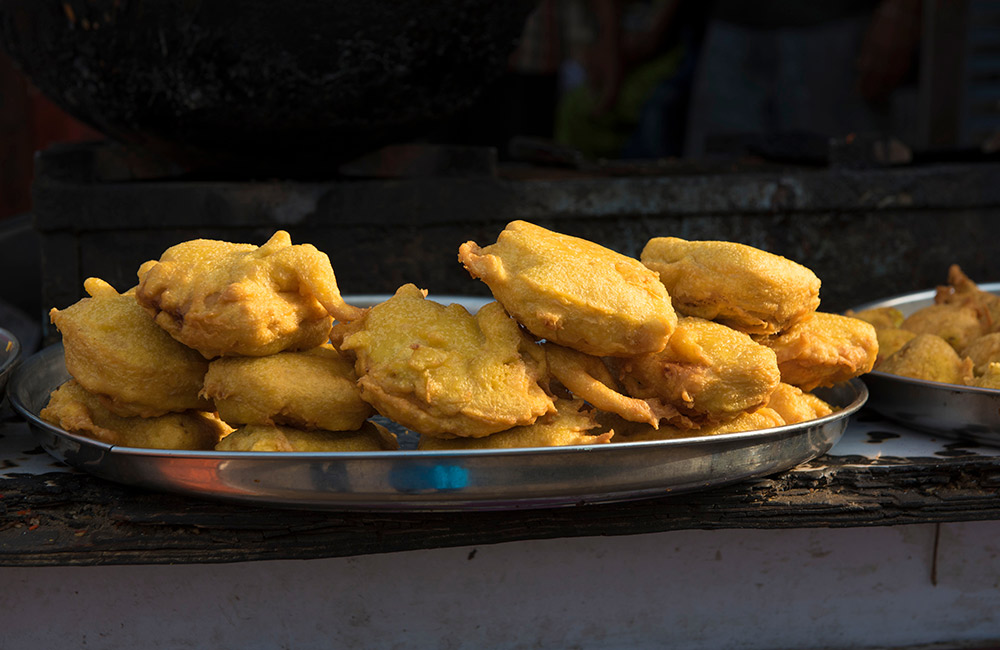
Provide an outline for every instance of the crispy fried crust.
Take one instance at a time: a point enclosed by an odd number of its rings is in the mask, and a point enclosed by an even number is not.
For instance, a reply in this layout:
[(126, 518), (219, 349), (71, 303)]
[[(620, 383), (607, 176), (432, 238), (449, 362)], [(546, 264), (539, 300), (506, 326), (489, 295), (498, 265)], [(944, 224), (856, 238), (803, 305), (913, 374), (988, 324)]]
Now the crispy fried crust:
[(674, 237), (660, 237), (649, 240), (640, 255), (641, 262), (656, 272), (672, 298), (674, 306), (680, 313), (719, 322), (741, 331), (753, 334), (774, 334), (805, 318), (819, 307), (820, 281), (811, 270), (789, 259), (739, 243), (718, 241), (689, 241)]
[(120, 294), (105, 281), (89, 277), (84, 286), (90, 297), (83, 299), (63, 310), (51, 309), (50, 318), (62, 335), (67, 370), (85, 389), (99, 398), (106, 408), (123, 417), (152, 417), (191, 409), (212, 410), (212, 404), (198, 395), (209, 364), (201, 355), (176, 341), (154, 323), (152, 318), (136, 303), (133, 290)]
[(556, 404), (556, 412), (540, 417), (534, 424), (510, 429), (479, 438), (461, 438), (445, 439), (426, 436), (422, 436), (418, 445), (419, 450), (512, 448), (566, 446), (605, 444), (612, 440), (614, 431), (606, 431), (596, 434), (588, 433), (599, 426), (594, 416), (594, 410), (585, 408), (583, 400), (569, 400), (557, 399)]
[(479, 437), (513, 427), (531, 424), (539, 417), (554, 410), (553, 400), (538, 383), (545, 375), (542, 356), (530, 349), (536, 346), (496, 302), (485, 305), (474, 317), (459, 305), (444, 306), (425, 299), (425, 294), (412, 284), (401, 287), (392, 298), (370, 309), (363, 318), (349, 325), (341, 347), (356, 355), (355, 366), (362, 395), (379, 413), (424, 435)]
[(305, 351), (289, 351), (263, 357), (236, 357), (215, 359), (209, 365), (201, 395), (213, 400), (220, 417), (231, 426), (251, 424), (282, 425), (303, 429), (321, 429), (343, 431), (358, 429), (372, 413), (372, 407), (361, 399), (353, 364), (344, 358), (329, 344)]
[[(630, 395), (642, 398), (655, 398), (674, 407), (696, 426), (706, 426), (727, 421), (746, 411), (752, 411), (766, 405), (769, 397), (780, 381), (778, 361), (774, 352), (754, 341), (749, 335), (721, 324), (694, 317), (682, 317), (674, 334), (662, 352), (621, 360), (618, 364), (620, 377)], [(691, 426), (681, 420), (671, 422), (676, 426)]]
[(964, 384), (973, 377), (973, 361), (968, 358), (961, 358), (951, 345), (943, 338), (934, 334), (919, 334), (905, 344), (896, 353), (885, 359), (879, 366), (880, 371), (892, 374), (931, 381), (958, 384)]
[(495, 297), (514, 318), (538, 338), (597, 356), (626, 356), (661, 350), (676, 325), (676, 316), (666, 291), (655, 275), (638, 261), (589, 241), (554, 232), (523, 221), (513, 221), (501, 232), (495, 244), (483, 248), (470, 241), (459, 247), (459, 259), (472, 276), (486, 282)]
[(347, 305), (342, 298), (328, 257), (309, 244), (293, 245), (287, 232), (278, 230), (262, 247), (204, 239), (185, 242), (167, 249), (158, 261), (148, 261), (140, 267), (136, 300), (153, 316), (156, 323), (181, 343), (197, 350), (206, 358), (235, 355), (264, 356), (286, 350), (310, 349), (327, 341), (334, 318), (348, 321), (360, 317), (364, 310)]
[(272, 425), (249, 425), (240, 428), (227, 436), (216, 445), (216, 451), (297, 452), (342, 452), (393, 451), (398, 449), (398, 443), (395, 436), (381, 425), (369, 421), (355, 431), (304, 430), (291, 427)]
[(200, 411), (188, 411), (181, 413), (171, 413), (153, 418), (121, 417), (108, 410), (95, 395), (89, 393), (73, 379), (53, 391), (48, 404), (40, 413), (41, 418), (66, 430), (110, 444), (133, 447), (167, 449), (208, 450), (213, 449), (220, 439), (232, 430), (212, 413)]
[(781, 373), (781, 380), (809, 392), (820, 386), (830, 386), (868, 372), (873, 368), (878, 354), (878, 339), (875, 328), (869, 323), (852, 317), (816, 311), (812, 318), (801, 322), (777, 336), (762, 339), (763, 343), (775, 351)]
[(614, 413), (629, 421), (645, 423), (656, 428), (662, 419), (675, 419), (681, 415), (676, 409), (663, 403), (658, 399), (640, 399), (624, 394), (615, 379), (601, 359), (567, 348), (546, 342), (545, 347), (550, 371), (555, 378), (572, 393), (580, 397), (600, 410)]

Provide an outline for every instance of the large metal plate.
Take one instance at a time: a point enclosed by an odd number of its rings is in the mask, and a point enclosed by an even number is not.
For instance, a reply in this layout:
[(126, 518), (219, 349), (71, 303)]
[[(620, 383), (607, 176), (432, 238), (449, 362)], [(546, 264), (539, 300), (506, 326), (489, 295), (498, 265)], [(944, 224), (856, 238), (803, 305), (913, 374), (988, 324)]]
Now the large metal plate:
[[(39, 443), (56, 458), (101, 477), (138, 487), (269, 506), (318, 509), (415, 510), (471, 510), (537, 508), (652, 497), (713, 487), (784, 471), (828, 451), (842, 436), (849, 419), (867, 400), (867, 388), (856, 379), (817, 393), (840, 410), (829, 416), (805, 423), (757, 431), (687, 439), (569, 447), (459, 451), (417, 451), (409, 448), (391, 452), (311, 453), (180, 451), (132, 448), (109, 445), (66, 432), (38, 417), (52, 390), (68, 379), (61, 344), (44, 349), (23, 362), (12, 377), (8, 392), (13, 406), (28, 422)], [(473, 309), (484, 301), (459, 299)], [(351, 304), (365, 304), (355, 297)]]
[[(970, 439), (986, 444), (1000, 445), (1000, 390), (963, 386), (903, 377), (873, 370), (862, 378), (870, 391), (868, 407), (891, 419), (916, 429), (953, 438)], [(934, 303), (935, 290), (924, 290), (854, 307), (855, 311), (879, 307), (897, 307), (905, 316)], [(982, 290), (1000, 295), (1000, 282), (979, 285)]]

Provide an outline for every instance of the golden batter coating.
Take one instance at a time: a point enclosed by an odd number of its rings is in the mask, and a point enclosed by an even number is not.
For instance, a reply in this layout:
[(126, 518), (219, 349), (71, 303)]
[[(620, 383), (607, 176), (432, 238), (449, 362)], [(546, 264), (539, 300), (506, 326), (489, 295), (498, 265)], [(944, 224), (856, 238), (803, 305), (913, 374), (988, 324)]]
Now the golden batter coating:
[(40, 411), (41, 418), (69, 432), (85, 436), (109, 444), (131, 447), (184, 450), (211, 450), (226, 435), (233, 430), (214, 414), (201, 411), (189, 411), (148, 418), (136, 417), (121, 417), (108, 410), (96, 396), (88, 392), (73, 379), (63, 384), (52, 393), (48, 405)]
[(876, 330), (885, 329), (900, 328), (905, 318), (902, 312), (897, 307), (878, 307), (855, 312), (852, 310), (848, 310), (845, 315), (868, 322), (874, 326)]
[(51, 309), (50, 318), (62, 335), (67, 371), (89, 392), (95, 394), (108, 409), (122, 417), (150, 417), (193, 409), (212, 410), (212, 404), (198, 396), (209, 363), (199, 354), (176, 341), (154, 323), (152, 318), (136, 303), (133, 289), (121, 295), (109, 284), (97, 278), (88, 278), (83, 285), (89, 296), (63, 310)]
[(843, 315), (817, 312), (810, 319), (800, 322), (778, 335), (762, 339), (763, 343), (774, 350), (777, 356), (782, 381), (799, 387), (808, 392), (819, 386), (830, 386), (868, 372), (873, 368), (878, 352), (878, 340), (875, 329), (870, 323)]
[(949, 267), (948, 276), (948, 286), (938, 286), (935, 297), (935, 303), (968, 307), (975, 310), (981, 322), (984, 332), (988, 332), (1000, 329), (1000, 296), (981, 290), (979, 286), (966, 275), (959, 266), (954, 264)]
[(762, 407), (753, 411), (740, 413), (735, 418), (723, 423), (695, 429), (680, 428), (671, 426), (661, 426), (658, 430), (646, 425), (629, 422), (618, 419), (614, 416), (598, 416), (603, 425), (614, 429), (615, 435), (611, 442), (620, 443), (678, 439), (746, 432), (782, 426), (786, 424), (779, 413), (769, 407)]
[(898, 351), (880, 364), (879, 371), (902, 376), (945, 383), (963, 384), (973, 376), (973, 363), (971, 359), (962, 359), (951, 345), (941, 337), (934, 334), (920, 334), (908, 342)]
[(583, 399), (600, 410), (616, 414), (629, 421), (645, 423), (656, 428), (661, 420), (681, 418), (681, 413), (675, 408), (665, 404), (658, 398), (647, 399), (634, 397), (624, 394), (622, 387), (612, 374), (602, 359), (568, 348), (546, 342), (544, 346), (549, 370), (554, 378), (573, 394)]
[(819, 418), (830, 414), (834, 411), (831, 406), (817, 396), (803, 391), (798, 387), (782, 382), (769, 398), (768, 406), (778, 413), (787, 424), (794, 424)]
[(786, 258), (739, 243), (719, 241), (689, 241), (674, 237), (659, 237), (649, 240), (641, 254), (641, 262), (658, 273), (679, 313), (719, 322), (741, 331), (753, 334), (771, 334), (781, 331), (806, 318), (819, 307), (820, 281), (811, 270)]
[(546, 376), (544, 355), (540, 347), (524, 334), (498, 303), (488, 303), (474, 317), (459, 305), (444, 306), (424, 298), (426, 294), (411, 283), (398, 289), (392, 298), (369, 309), (362, 318), (348, 325), (341, 348), (356, 355), (355, 366), (362, 395), (381, 414), (421, 434), (446, 437), (479, 437), (514, 427), (528, 425), (555, 408), (552, 399), (538, 383)]
[(878, 351), (874, 369), (880, 369), (880, 364), (887, 358), (900, 349), (909, 341), (918, 335), (914, 332), (898, 328), (877, 328), (876, 333), (878, 344)]
[(655, 274), (636, 260), (589, 241), (551, 231), (523, 221), (513, 221), (501, 232), (496, 243), (482, 248), (470, 240), (459, 248), (459, 259), (472, 276), (480, 279), (488, 285), (497, 301), (520, 323), (537, 337), (590, 354), (600, 356), (626, 356), (657, 351), (663, 348), (677, 322), (669, 296)]
[(140, 267), (136, 299), (154, 318), (156, 323), (181, 343), (197, 350), (206, 358), (237, 355), (264, 356), (286, 350), (310, 349), (327, 341), (333, 319), (354, 320), (364, 311), (348, 305), (342, 299), (329, 258), (310, 244), (292, 245), (288, 232), (278, 231), (262, 246), (201, 239), (184, 242), (167, 249), (158, 261), (148, 261)]
[(907, 316), (900, 328), (919, 334), (927, 333), (938, 335), (947, 341), (957, 351), (961, 351), (975, 339), (988, 332), (980, 318), (981, 312), (974, 306), (961, 302), (937, 303), (920, 309)]
[(220, 417), (231, 426), (250, 424), (284, 425), (301, 429), (324, 429), (332, 431), (357, 430), (373, 412), (371, 406), (361, 399), (353, 364), (342, 356), (329, 344), (305, 351), (288, 351), (262, 357), (231, 357), (215, 359), (209, 365), (201, 395), (213, 400)]
[(615, 433), (608, 431), (596, 435), (588, 432), (599, 427), (592, 410), (586, 409), (582, 400), (571, 400), (557, 399), (555, 403), (557, 412), (542, 416), (533, 424), (510, 429), (479, 438), (460, 438), (444, 439), (421, 435), (418, 445), (418, 450), (443, 450), (448, 449), (465, 450), (476, 449), (542, 447), (604, 444), (610, 442)]
[(219, 442), (214, 449), (218, 451), (243, 452), (348, 452), (393, 451), (398, 449), (397, 437), (380, 425), (369, 420), (359, 429), (352, 431), (331, 431), (319, 429), (306, 430), (274, 425), (247, 425), (238, 429)]
[(995, 390), (1000, 389), (1000, 362), (989, 362), (976, 377), (966, 378), (966, 384), (974, 387), (994, 389)]
[(749, 335), (718, 323), (695, 317), (682, 317), (666, 348), (660, 352), (618, 360), (619, 373), (629, 395), (640, 398), (656, 398), (678, 409), (682, 414), (696, 423), (706, 424), (724, 422), (745, 411), (752, 411), (767, 404), (768, 398), (780, 381), (778, 362), (772, 350), (752, 340)]
[(981, 375), (985, 373), (989, 365), (994, 362), (1000, 362), (1000, 332), (992, 332), (975, 339), (961, 351), (961, 356), (970, 358), (974, 365), (974, 374)]

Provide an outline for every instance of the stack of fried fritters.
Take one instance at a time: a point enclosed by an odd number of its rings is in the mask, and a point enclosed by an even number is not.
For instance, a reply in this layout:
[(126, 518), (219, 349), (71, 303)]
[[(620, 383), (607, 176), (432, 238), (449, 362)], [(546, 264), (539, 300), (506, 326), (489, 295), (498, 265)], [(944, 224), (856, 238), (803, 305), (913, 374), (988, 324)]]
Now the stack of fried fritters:
[[(459, 248), (459, 262), (489, 287), (495, 299), (473, 315), (459, 305), (439, 305), (413, 284), (403, 285), (387, 301), (363, 310), (343, 301), (328, 257), (308, 244), (293, 246), (283, 230), (261, 247), (202, 239), (181, 243), (139, 268), (139, 284), (122, 295), (98, 279), (87, 280), (88, 298), (50, 316), (65, 338), (67, 368), (74, 379), (56, 391), (41, 416), (65, 428), (120, 445), (255, 451), (323, 451), (397, 448), (395, 438), (369, 418), (376, 413), (420, 434), (419, 449), (585, 445), (717, 434), (797, 423), (831, 413), (831, 407), (809, 392), (871, 370), (878, 348), (874, 326), (861, 320), (818, 311), (820, 282), (810, 270), (790, 260), (741, 244), (661, 238), (650, 239), (638, 261), (592, 242), (515, 220), (487, 247), (469, 241)], [(200, 433), (180, 436), (178, 425)]]
[(890, 374), (937, 382), (995, 389), (1000, 389), (1000, 296), (982, 290), (955, 264), (948, 271), (948, 284), (938, 287), (932, 304), (921, 308), (906, 316), (897, 307), (878, 307), (857, 312), (854, 316), (872, 323), (876, 329), (880, 347), (875, 369)]
[(63, 335), (66, 365), (73, 379), (56, 390), (40, 416), (66, 429), (116, 445), (176, 449), (223, 449), (269, 451), (328, 451), (396, 448), (396, 440), (383, 429), (367, 422), (373, 410), (360, 396), (352, 366), (328, 341), (334, 318), (354, 318), (363, 312), (343, 302), (328, 257), (310, 245), (292, 245), (288, 233), (280, 230), (263, 246), (194, 239), (169, 248), (160, 259), (140, 266), (138, 285), (121, 295), (101, 279), (89, 278), (84, 286), (90, 296), (63, 310), (52, 309), (50, 318)]

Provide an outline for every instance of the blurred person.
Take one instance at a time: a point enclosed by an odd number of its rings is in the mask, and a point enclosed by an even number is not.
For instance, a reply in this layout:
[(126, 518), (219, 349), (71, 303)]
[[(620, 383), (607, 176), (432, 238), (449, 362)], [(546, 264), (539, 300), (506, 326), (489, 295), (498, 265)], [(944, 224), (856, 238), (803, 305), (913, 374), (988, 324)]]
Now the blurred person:
[(581, 6), (590, 0), (541, 0), (535, 10), (529, 15), (516, 47), (510, 56), (504, 74), (484, 90), (473, 106), (457, 115), (431, 138), (466, 145), (495, 147), (502, 158), (507, 156), (508, 143), (517, 135), (549, 140), (553, 137), (556, 106), (560, 90), (560, 77), (565, 61), (572, 56), (574, 44), (586, 38), (586, 25), (580, 18)]
[(689, 157), (704, 157), (710, 137), (755, 134), (805, 133), (832, 137), (860, 131), (887, 132), (892, 127), (889, 97), (913, 72), (920, 36), (921, 0), (833, 0), (817, 3), (794, 0), (717, 0), (712, 9), (692, 91), (684, 154)]
[(556, 140), (578, 149), (587, 156), (599, 158), (658, 158), (680, 154), (690, 86), (701, 38), (705, 4), (685, 0), (591, 0), (589, 8), (593, 25), (591, 43), (579, 61), (582, 73), (580, 83), (562, 96), (557, 113)]

